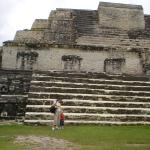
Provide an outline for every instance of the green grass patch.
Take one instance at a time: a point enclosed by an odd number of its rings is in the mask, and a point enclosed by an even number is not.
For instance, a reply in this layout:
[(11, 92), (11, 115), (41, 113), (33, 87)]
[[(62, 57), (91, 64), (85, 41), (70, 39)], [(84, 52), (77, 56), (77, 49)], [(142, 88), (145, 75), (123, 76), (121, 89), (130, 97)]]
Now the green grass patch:
[(23, 150), (23, 147), (20, 143), (20, 145), (13, 143), (13, 139), (19, 135), (28, 136), (28, 135), (45, 136), (54, 137), (64, 139), (72, 142), (78, 145), (81, 145), (81, 150), (150, 150), (150, 126), (142, 125), (144, 126), (114, 126), (84, 125), (72, 126), (70, 125), (66, 126), (64, 130), (52, 131), (50, 126), (36, 126), (14, 125), (1, 125), (0, 128), (0, 150), (8, 150), (12, 149), (19, 150)]
[(0, 137), (0, 150), (12, 150), (10, 149), (15, 150), (22, 150), (23, 148), (24, 147), (20, 144), (21, 145), (15, 144), (13, 142), (13, 137), (1, 136)]

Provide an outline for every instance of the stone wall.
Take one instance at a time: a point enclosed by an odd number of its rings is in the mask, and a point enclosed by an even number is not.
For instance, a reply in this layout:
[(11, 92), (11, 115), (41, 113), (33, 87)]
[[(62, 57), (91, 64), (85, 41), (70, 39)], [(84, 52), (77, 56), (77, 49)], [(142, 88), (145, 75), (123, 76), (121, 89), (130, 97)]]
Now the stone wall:
[(26, 47), (4, 47), (4, 50), (2, 54), (2, 68), (13, 69), (28, 70), (32, 70), (33, 68), (35, 69), (38, 63), (37, 64), (38, 53), (33, 49), (28, 47), (24, 48)]
[(43, 30), (48, 28), (48, 20), (46, 19), (36, 19), (32, 25), (31, 30)]
[(146, 15), (144, 16), (145, 22), (145, 26), (146, 30), (150, 30), (150, 15)]
[(0, 73), (0, 95), (0, 120), (7, 119), (11, 119), (22, 120), (24, 116), (25, 112), (25, 108), (27, 101), (27, 92), (29, 91), (31, 76), (32, 72), (28, 71), (16, 70), (2, 70), (1, 68)]
[(45, 33), (49, 35), (49, 41), (52, 41), (53, 43), (64, 44), (68, 44), (73, 43), (74, 39), (75, 41), (74, 32), (75, 32), (74, 27), (72, 11), (68, 9), (57, 9), (56, 11), (52, 11), (50, 14), (49, 19), (49, 33)]
[[(125, 59), (125, 61), (123, 67), (119, 73), (134, 74), (142, 74), (143, 72), (141, 59), (138, 52), (130, 52), (123, 50), (120, 49), (116, 50), (108, 49), (107, 51), (102, 49), (100, 50), (102, 51), (94, 50), (89, 50), (91, 51), (76, 49), (55, 48), (50, 47), (52, 48), (47, 48), (32, 50), (33, 51), (28, 50), (24, 51), (24, 54), (31, 53), (31, 52), (36, 53), (37, 57), (36, 56), (35, 60), (29, 68), (27, 62), (27, 58), (24, 59), (26, 63), (24, 63), (24, 69), (42, 70), (46, 70), (77, 71), (100, 72), (104, 72), (104, 65), (105, 59)], [(8, 47), (4, 49), (3, 58), (3, 63), (2, 67), (5, 68), (22, 69), (20, 68), (21, 64), (21, 60), (19, 61), (18, 62), (17, 55), (18, 51), (20, 54), (21, 50), (21, 46), (20, 49), (16, 47)], [(110, 73), (117, 73), (115, 70), (116, 68), (113, 69), (113, 64), (111, 64), (111, 68), (107, 71)], [(113, 70), (113, 71), (110, 72), (110, 70)]]
[(21, 31), (23, 30), (19, 31), (17, 31), (15, 36), (14, 41), (25, 42), (31, 42), (29, 41), (34, 42), (41, 42), (42, 41), (44, 36), (44, 32), (42, 31), (37, 31), (25, 30)]
[(113, 28), (119, 28), (125, 30), (132, 30), (132, 29), (136, 30), (140, 29), (144, 29), (145, 27), (144, 17), (143, 10), (142, 6), (135, 5), (117, 4), (113, 3), (109, 3), (101, 2), (98, 9), (99, 15), (99, 25), (100, 27)]

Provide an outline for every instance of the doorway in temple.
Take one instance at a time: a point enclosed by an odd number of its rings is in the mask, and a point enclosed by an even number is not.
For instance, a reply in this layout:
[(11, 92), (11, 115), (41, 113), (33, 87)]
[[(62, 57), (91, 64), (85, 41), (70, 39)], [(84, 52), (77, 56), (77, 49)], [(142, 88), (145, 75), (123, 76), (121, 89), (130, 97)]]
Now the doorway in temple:
[(125, 64), (125, 59), (123, 58), (106, 58), (104, 62), (104, 72), (112, 74), (122, 74), (123, 73), (123, 69)]
[(81, 66), (81, 62), (82, 58), (80, 56), (74, 55), (64, 55), (62, 56), (63, 66), (63, 70), (66, 71), (80, 71)]

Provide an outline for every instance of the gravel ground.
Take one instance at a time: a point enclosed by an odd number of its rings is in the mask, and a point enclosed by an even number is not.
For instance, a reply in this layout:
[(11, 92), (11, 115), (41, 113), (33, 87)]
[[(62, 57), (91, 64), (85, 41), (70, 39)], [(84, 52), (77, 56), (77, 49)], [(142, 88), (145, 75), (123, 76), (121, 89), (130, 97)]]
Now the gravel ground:
[(53, 138), (49, 137), (39, 136), (19, 136), (15, 138), (14, 143), (18, 143), (24, 145), (24, 150), (79, 150), (80, 146), (77, 145), (66, 140)]

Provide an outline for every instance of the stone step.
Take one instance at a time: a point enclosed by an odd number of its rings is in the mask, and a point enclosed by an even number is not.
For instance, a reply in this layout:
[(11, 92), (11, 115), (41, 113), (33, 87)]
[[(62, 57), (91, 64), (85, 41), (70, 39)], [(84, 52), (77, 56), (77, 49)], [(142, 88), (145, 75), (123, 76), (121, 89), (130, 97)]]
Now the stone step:
[(99, 79), (83, 78), (77, 78), (73, 77), (75, 78), (67, 77), (62, 77), (46, 76), (33, 76), (32, 79), (31, 84), (39, 82), (37, 83), (39, 83), (45, 81), (45, 83), (56, 82), (70, 82), (79, 83), (83, 84), (81, 83), (96, 84), (107, 84), (111, 85), (109, 84), (114, 85), (130, 85), (145, 86), (150, 86), (150, 82), (138, 81), (129, 81), (115, 80)]
[[(144, 125), (149, 125), (150, 123), (149, 121), (129, 121), (131, 122), (127, 121), (129, 122), (114, 121), (98, 121), (82, 120), (67, 120), (66, 119), (65, 124), (96, 124), (111, 125), (142, 125), (146, 124)], [(50, 125), (48, 124), (53, 123), (53, 120), (40, 120), (42, 119), (36, 120), (27, 120), (27, 119), (23, 122), (26, 124), (31, 124), (46, 125)]]
[(79, 37), (83, 37), (88, 36), (93, 37), (94, 35), (94, 37), (109, 38), (119, 38), (116, 40), (120, 41), (122, 38), (122, 40), (125, 39), (123, 40), (129, 39), (128, 35), (126, 34), (120, 34), (122, 33), (118, 34), (112, 33), (106, 34), (102, 32), (101, 32), (99, 28), (95, 26), (95, 31), (96, 31), (98, 32), (93, 32), (90, 34), (84, 33), (86, 34), (82, 33), (80, 33), (82, 34), (78, 33)]
[(99, 32), (98, 23), (91, 21), (93, 22), (88, 22), (83, 20), (83, 23), (79, 23), (76, 25), (76, 29), (78, 33), (79, 37), (81, 34), (87, 34), (85, 35), (90, 34), (95, 34)]
[[(99, 31), (96, 31), (99, 29), (93, 29), (95, 28), (91, 29), (93, 28), (82, 31), (84, 30), (78, 30), (78, 34), (79, 32), (78, 37), (79, 37), (83, 35), (83, 34), (90, 35), (95, 33)], [(75, 38), (75, 40), (76, 40), (76, 39)]]
[(46, 93), (46, 92), (49, 93), (54, 92), (58, 93), (56, 92), (61, 93), (72, 93), (79, 94), (77, 93), (84, 94), (90, 94), (105, 95), (115, 95), (130, 96), (143, 96), (148, 97), (146, 96), (150, 97), (150, 92), (148, 91), (129, 91), (119, 90), (115, 90), (99, 89), (83, 88), (76, 88), (60, 87), (50, 87), (46, 88), (42, 87), (44, 88), (34, 87), (36, 86), (32, 87), (30, 90), (30, 93), (35, 92), (39, 93), (39, 92), (43, 93), (41, 92)]
[(80, 20), (82, 21), (82, 19), (89, 19), (98, 20), (98, 14), (96, 13), (80, 13), (76, 16), (75, 21), (77, 21), (77, 23), (81, 21)]
[(86, 22), (88, 27), (88, 24), (93, 24), (98, 25), (98, 18), (93, 18), (95, 17), (91, 18), (93, 17), (81, 17), (79, 18), (78, 16), (77, 21), (73, 22), (80, 28), (80, 24), (82, 27), (84, 25), (86, 28)]
[(50, 87), (61, 87), (76, 88), (83, 88), (98, 89), (116, 90), (134, 91), (150, 91), (150, 87), (148, 86), (143, 86), (127, 85), (120, 85), (104, 84), (96, 84), (82, 83), (66, 82), (61, 82), (57, 81), (53, 82), (54, 81), (49, 82), (41, 81), (33, 81), (31, 86), (30, 87), (31, 91), (34, 87), (41, 89), (48, 89)]
[[(147, 114), (147, 115), (150, 114), (150, 108), (131, 108), (115, 107), (99, 107), (83, 106), (63, 106), (63, 108), (64, 112), (71, 113), (85, 113), (98, 114), (96, 113), (101, 114), (144, 114), (142, 115)], [(49, 112), (49, 110), (50, 106), (48, 105), (27, 105), (26, 109), (28, 113), (29, 112)]]
[[(133, 41), (134, 42), (138, 42), (143, 41), (141, 42), (147, 43), (150, 41), (148, 40), (143, 39), (145, 40), (143, 40), (139, 39), (141, 40), (135, 39), (128, 39), (130, 38), (124, 39), (119, 39), (118, 36), (123, 34), (115, 34), (109, 33), (112, 35), (116, 35), (116, 38), (112, 37), (113, 38), (109, 37), (111, 38), (105, 38), (102, 36), (97, 35), (99, 36), (82, 36), (82, 40), (83, 39), (87, 40), (85, 39), (89, 40), (91, 38), (92, 41), (98, 41), (96, 42), (100, 41), (104, 40), (104, 39), (108, 41), (109, 40), (116, 40), (116, 39), (123, 42), (128, 42)], [(102, 32), (101, 34), (103, 34)], [(109, 35), (108, 33), (107, 35)], [(116, 42), (118, 42), (117, 40)]]
[(120, 45), (128, 44), (132, 45), (131, 44), (136, 46), (138, 43), (138, 45), (142, 45), (147, 44), (145, 45), (150, 45), (149, 41), (141, 41), (143, 40), (138, 41), (132, 40), (132, 41), (128, 39), (122, 39), (121, 36), (115, 37), (115, 36), (110, 38), (109, 36), (101, 36), (94, 38), (96, 37), (92, 38), (92, 36), (89, 40), (87, 37), (85, 38), (82, 36), (76, 40), (77, 42), (82, 44), (83, 43), (87, 43), (87, 45), (90, 41), (91, 44), (105, 43), (106, 42), (108, 44), (114, 44), (112, 45), (119, 44), (117, 45), (121, 44)]
[(128, 37), (128, 34), (127, 33), (123, 31), (111, 30), (102, 30), (100, 27), (99, 30), (99, 34), (102, 33), (100, 34), (109, 35), (123, 35)]
[(78, 23), (83, 20), (98, 20), (98, 15), (96, 14), (78, 14), (80, 15), (76, 16), (75, 21), (77, 21), (77, 23)]
[[(98, 25), (98, 19), (97, 18), (93, 18), (87, 17), (88, 18), (83, 17), (79, 17), (81, 18), (78, 18), (78, 22), (75, 22), (77, 26), (81, 27), (78, 25), (85, 25), (87, 23), (87, 25), (88, 27), (88, 24), (93, 24)], [(86, 27), (86, 26), (85, 26), (85, 27)]]
[[(83, 38), (77, 39), (78, 44), (79, 43), (84, 44), (88, 44), (90, 41), (90, 44), (105, 44), (108, 45), (106, 44), (119, 45), (123, 45), (127, 46), (125, 45), (138, 46), (146, 46), (144, 45), (149, 46), (150, 44), (150, 43), (146, 41), (144, 42), (145, 41), (140, 41), (138, 42), (125, 40), (115, 39), (107, 39), (110, 38), (105, 36), (105, 39), (102, 38), (102, 40), (98, 40), (100, 41), (93, 39), (91, 39), (91, 41), (87, 39), (81, 39)], [(117, 38), (122, 38), (120, 36)]]
[(130, 81), (141, 81), (139, 82), (145, 81), (149, 81), (150, 83), (150, 78), (145, 76), (127, 75), (126, 74), (114, 75), (104, 73), (90, 72), (67, 72), (55, 70), (51, 71), (34, 71), (33, 75), (32, 76), (34, 77), (43, 76), (47, 77), (45, 76), (63, 77), (79, 78), (83, 78), (98, 79), (113, 80)]
[(146, 82), (150, 81), (149, 77), (145, 76), (141, 76), (125, 75), (120, 74), (116, 75), (112, 75), (104, 73), (95, 73), (87, 72), (89, 73), (83, 72), (67, 72), (57, 71), (53, 70), (55, 71), (42, 71), (39, 75), (39, 72), (37, 71), (31, 76), (36, 77), (47, 77), (51, 76), (56, 77), (64, 77), (79, 78), (83, 78), (98, 79), (112, 80), (127, 81), (134, 81), (139, 82), (137, 81), (141, 82), (146, 81)]
[(76, 26), (78, 32), (79, 30), (86, 31), (88, 29), (93, 29), (98, 28), (98, 27), (95, 22), (91, 22), (86, 24), (88, 25), (85, 27), (85, 23), (81, 23)]
[(77, 17), (75, 21), (74, 19), (74, 23), (78, 24), (77, 25), (81, 23), (85, 24), (86, 23), (94, 22), (98, 24), (98, 17), (94, 16), (96, 17), (88, 16), (83, 16), (85, 17), (81, 16), (79, 17)]
[(77, 35), (82, 36), (84, 34), (89, 34), (90, 35), (95, 33), (98, 32), (98, 29), (93, 27), (94, 28), (91, 27), (89, 28), (80, 29), (78, 30), (79, 34)]
[(60, 93), (50, 92), (52, 93), (46, 92), (38, 92), (40, 93), (34, 92), (30, 92), (29, 94), (29, 98), (38, 98), (43, 99), (41, 98), (48, 99), (46, 98), (58, 99), (85, 99), (90, 100), (88, 99), (93, 100), (105, 100), (122, 101), (131, 101), (144, 102), (148, 102), (150, 101), (150, 97), (140, 96), (130, 96), (114, 95), (108, 95), (90, 94), (70, 93), (66, 92), (68, 93)]
[[(83, 99), (85, 100), (71, 99), (63, 99), (63, 105), (66, 106), (86, 106), (103, 107), (119, 107), (136, 108), (150, 108), (150, 102), (125, 102), (117, 101), (113, 101), (109, 100), (111, 101), (97, 100), (98, 101), (91, 100), (87, 100)], [(28, 103), (29, 107), (31, 105), (36, 105), (36, 106), (40, 105), (49, 106), (53, 104), (53, 102), (57, 99), (42, 99), (30, 98), (28, 99)]]
[(96, 10), (76, 10), (76, 14), (79, 15), (84, 15), (82, 16), (86, 15), (90, 15), (92, 16), (95, 15), (99, 15), (97, 13), (99, 12)]
[(96, 13), (81, 13), (76, 16), (76, 20), (80, 21), (79, 20), (80, 18), (83, 19), (81, 18), (85, 19), (84, 18), (94, 19), (98, 19), (98, 14)]
[[(76, 121), (80, 120), (89, 121), (102, 121), (115, 122), (113, 121), (118, 122), (127, 122), (134, 121), (132, 122), (137, 121), (137, 122), (140, 121), (149, 122), (150, 120), (150, 115), (141, 115), (125, 114), (97, 114), (81, 113), (64, 113), (65, 117), (65, 122), (70, 121)], [(35, 112), (28, 112), (26, 115), (26, 119), (28, 120), (32, 119), (30, 120), (43, 120), (47, 121), (49, 120), (53, 120), (53, 114), (49, 113)]]
[[(76, 105), (76, 101), (79, 105), (83, 103), (84, 103), (86, 107), (87, 104), (87, 106), (91, 104), (95, 105), (98, 104), (106, 104), (110, 105), (109, 104), (113, 106), (114, 105), (130, 105), (135, 106), (140, 105), (141, 107), (144, 106), (147, 108), (149, 108), (150, 102), (148, 101), (142, 102), (144, 101), (139, 102), (141, 101), (121, 101), (117, 100), (105, 99), (106, 100), (102, 99), (104, 97), (100, 97), (102, 98), (96, 100), (95, 98), (95, 100), (87, 99), (61, 99), (64, 101), (62, 102), (66, 104), (70, 103)], [(34, 104), (37, 105), (50, 105), (56, 100), (58, 99), (46, 98), (28, 98), (28, 100), (29, 104), (34, 105)]]
[(80, 31), (84, 33), (85, 31), (85, 33), (90, 32), (92, 33), (90, 34), (94, 33), (92, 34), (96, 33), (93, 31), (97, 31), (98, 33), (98, 27), (97, 29), (94, 25), (90, 25), (90, 26), (85, 27), (87, 28), (81, 28), (77, 30)]
[(84, 11), (76, 13), (76, 17), (79, 18), (83, 17), (84, 18), (88, 18), (86, 17), (90, 18), (89, 17), (95, 18), (98, 17), (98, 12), (94, 11), (96, 12), (92, 11), (93, 12), (88, 11), (90, 12)]
[(113, 38), (107, 38), (99, 36), (100, 37), (88, 36), (90, 37), (86, 36), (81, 36), (83, 37), (79, 37), (76, 41), (78, 46), (79, 45), (98, 45), (96, 46), (101, 45), (108, 45), (112, 46), (110, 45), (118, 46), (116, 45), (129, 46), (143, 46), (143, 48), (146, 44), (146, 46), (150, 46), (150, 44), (148, 40), (143, 40), (145, 41), (141, 40), (137, 42), (136, 40), (129, 41), (131, 40), (127, 39), (121, 39), (121, 37)]
[(98, 18), (96, 17), (87, 16), (85, 17), (81, 17), (75, 18), (77, 19), (73, 22), (78, 25), (79, 24), (83, 24), (90, 23), (88, 24), (93, 23), (94, 23), (98, 25)]
[(19, 95), (15, 94), (10, 94), (12, 95), (8, 94), (6, 95), (1, 95), (1, 97), (5, 97), (9, 98), (14, 97), (28, 97), (28, 95), (26, 94), (22, 94), (24, 95), (18, 94)]

